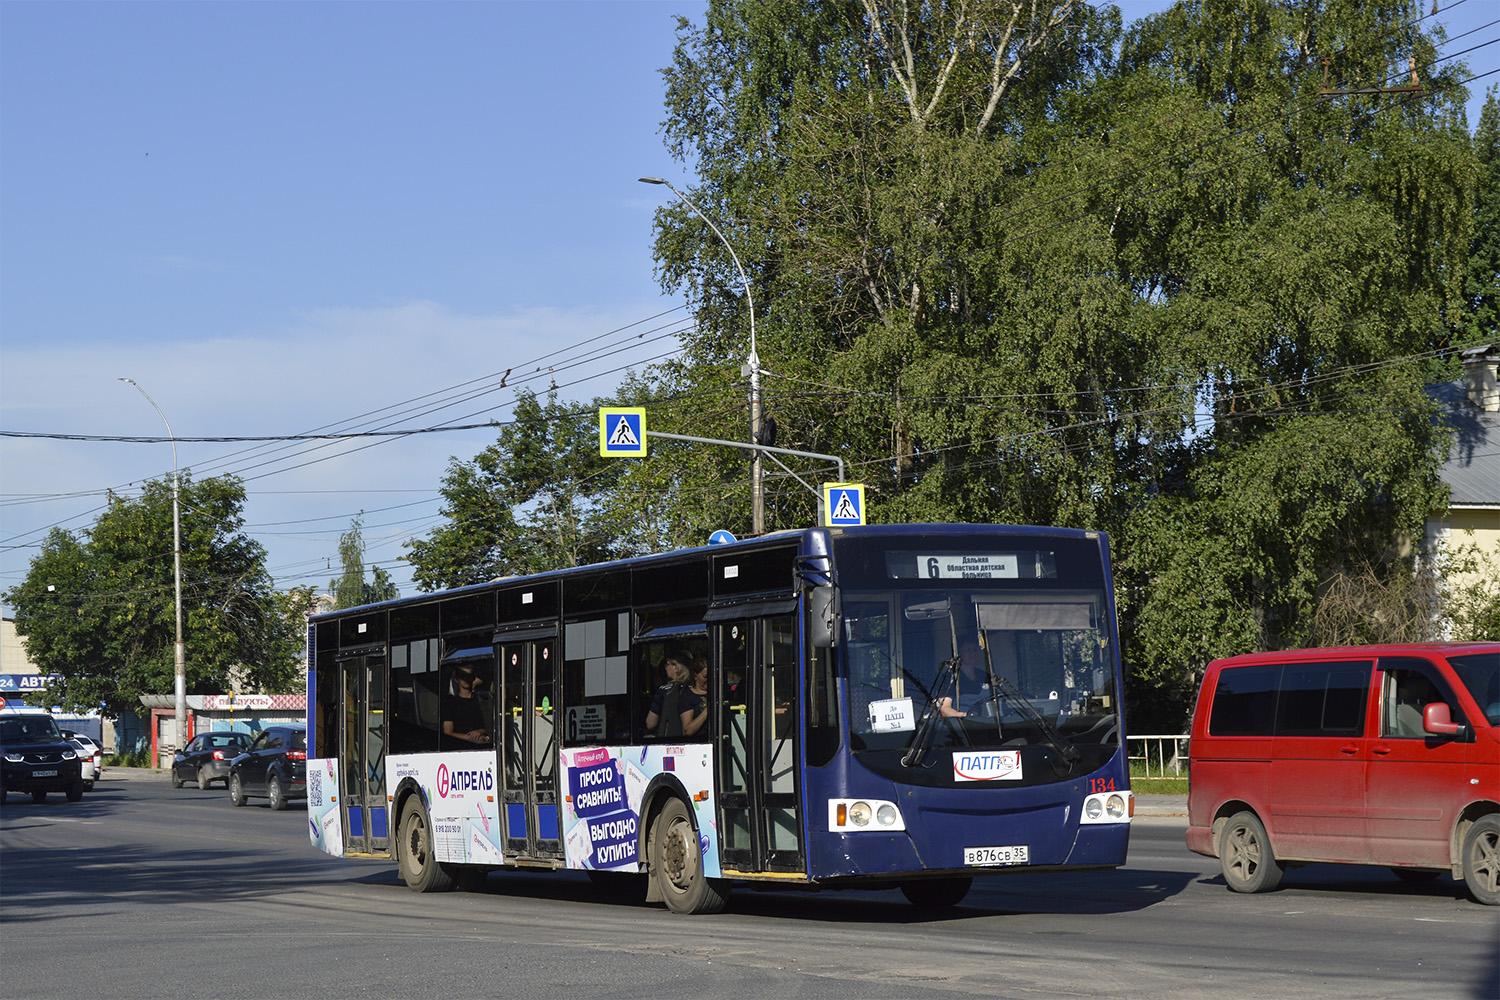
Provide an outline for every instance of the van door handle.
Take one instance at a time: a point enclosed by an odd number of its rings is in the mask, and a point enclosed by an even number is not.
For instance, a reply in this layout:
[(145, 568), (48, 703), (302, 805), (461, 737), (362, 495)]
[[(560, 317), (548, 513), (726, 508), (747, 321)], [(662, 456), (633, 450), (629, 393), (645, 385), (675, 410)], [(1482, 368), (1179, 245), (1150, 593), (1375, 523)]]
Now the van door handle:
[(1351, 744), (1347, 744), (1340, 747), (1340, 752), (1350, 755), (1358, 754), (1358, 745)]
[(1395, 749), (1389, 745), (1380, 744), (1373, 747), (1373, 753), (1381, 755), (1388, 755)]

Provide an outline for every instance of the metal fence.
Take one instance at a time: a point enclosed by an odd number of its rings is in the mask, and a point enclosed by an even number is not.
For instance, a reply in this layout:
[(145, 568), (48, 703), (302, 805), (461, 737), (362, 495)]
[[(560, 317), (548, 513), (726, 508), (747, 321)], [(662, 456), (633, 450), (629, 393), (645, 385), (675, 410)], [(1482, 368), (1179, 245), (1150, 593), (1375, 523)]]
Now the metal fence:
[(1178, 777), (1187, 773), (1188, 757), (1188, 734), (1171, 735), (1133, 735), (1127, 737), (1127, 755), (1132, 775), (1137, 775), (1138, 766), (1143, 769), (1145, 777)]

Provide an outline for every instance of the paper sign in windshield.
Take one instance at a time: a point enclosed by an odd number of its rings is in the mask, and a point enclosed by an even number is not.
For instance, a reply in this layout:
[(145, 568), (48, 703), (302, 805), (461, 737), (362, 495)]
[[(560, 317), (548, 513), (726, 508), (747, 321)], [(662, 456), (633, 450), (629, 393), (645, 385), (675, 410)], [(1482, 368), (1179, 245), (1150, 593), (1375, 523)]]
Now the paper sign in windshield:
[(956, 781), (974, 781), (1021, 780), (1023, 776), (1020, 751), (970, 751), (953, 753), (954, 776)]
[(908, 698), (880, 700), (871, 702), (869, 708), (871, 728), (873, 732), (911, 731), (915, 729), (915, 716), (912, 699)]

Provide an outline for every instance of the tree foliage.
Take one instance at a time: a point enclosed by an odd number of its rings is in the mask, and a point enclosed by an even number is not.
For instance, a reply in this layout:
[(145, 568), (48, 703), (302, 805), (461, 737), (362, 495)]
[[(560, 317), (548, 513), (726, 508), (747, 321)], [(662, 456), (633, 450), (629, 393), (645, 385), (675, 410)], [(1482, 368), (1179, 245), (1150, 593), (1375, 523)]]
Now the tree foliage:
[(363, 537), (362, 515), (354, 518), (348, 531), (341, 534), (338, 547), (341, 566), (341, 576), (330, 581), (329, 590), (333, 600), (332, 609), (336, 610), (361, 606), (394, 599), (400, 596), (400, 591), (386, 570), (378, 565), (371, 567), (367, 580), (364, 558), (366, 547)]
[(565, 408), (551, 392), (544, 403), (528, 390), (522, 393), (514, 408), (514, 421), (500, 429), (497, 441), (468, 462), (453, 458), (442, 482), (444, 524), (425, 537), (407, 542), (415, 581), (426, 590), (461, 586), (501, 577), (587, 563), (608, 557), (618, 546), (599, 506), (599, 497), (608, 491), (617, 468), (598, 455), (596, 411)]
[[(690, 196), (719, 222), (751, 274), (770, 409), (788, 446), (844, 455), (870, 491), (877, 520), (1045, 523), (1103, 528), (1113, 535), (1137, 724), (1176, 724), (1196, 670), (1214, 655), (1316, 640), (1317, 608), (1336, 582), (1367, 573), (1386, 587), (1417, 572), (1395, 541), (1445, 502), (1435, 472), (1445, 447), (1420, 386), (1442, 374), (1423, 359), (1452, 341), (1452, 318), (1466, 312), (1464, 276), (1474, 235), (1476, 161), (1463, 121), (1459, 69), (1425, 69), (1426, 93), (1320, 97), (1318, 90), (1379, 87), (1410, 60), (1432, 68), (1437, 52), (1415, 5), (1190, 0), (1124, 30), (1114, 9), (1065, 4), (769, 4), (713, 2), (701, 28), (684, 24), (667, 82), (667, 142), (698, 178)], [(647, 390), (717, 394), (724, 430), (744, 426), (735, 368), (744, 351), (747, 303), (719, 240), (680, 204), (659, 210), (657, 254), (663, 283), (694, 298), (701, 327), (680, 364), (645, 375)], [(772, 526), (808, 522), (812, 508), (799, 491), (772, 481)], [(1035, 12), (1007, 37), (1011, 13)], [(993, 66), (1015, 67), (997, 89)]]
[(1494, 338), (1500, 328), (1500, 88), (1492, 88), (1487, 92), (1474, 138), (1479, 173), (1477, 186), (1474, 236), (1465, 276), (1465, 312), (1463, 323), (1466, 337), (1472, 341)]
[[(699, 322), (678, 357), (626, 379), (617, 401), (650, 406), (652, 426), (698, 436), (747, 440), (746, 361), (752, 320), (778, 446), (844, 456), (852, 478), (867, 484), (871, 520), (1058, 524), (1111, 532), (1135, 726), (1177, 725), (1198, 671), (1211, 656), (1310, 642), (1351, 628), (1324, 606), (1407, 608), (1421, 571), (1401, 537), (1420, 538), (1423, 517), (1447, 502), (1435, 472), (1447, 445), (1421, 386), (1453, 376), (1441, 355), (1473, 333), (1486, 297), (1492, 113), (1475, 149), (1463, 121), (1463, 67), (1444, 60), (1411, 0), (1188, 0), (1125, 28), (1116, 9), (1080, 3), (712, 0), (701, 25), (682, 20), (666, 82), (666, 144), (695, 178), (688, 195), (717, 225), (747, 271), (751, 295), (721, 238), (683, 202), (668, 202), (656, 214), (656, 258), (663, 287), (688, 294)], [(601, 478), (579, 477), (594, 444), (575, 439), (578, 455), (552, 458), (589, 495), (577, 518), (600, 553), (619, 554), (700, 541), (716, 526), (744, 533), (749, 523), (748, 458), (730, 449), (666, 446)], [(449, 471), (450, 526), (415, 548), (430, 584), (463, 582), (536, 566), (517, 546), (544, 537), (527, 492), (510, 486), (522, 442), (503, 433), (498, 450)], [(766, 491), (771, 529), (811, 524), (813, 496), (772, 465)], [(1406, 84), (1411, 63), (1421, 67), (1422, 93), (1324, 94)], [(831, 471), (802, 462), (796, 472), (814, 483)], [(563, 565), (578, 549), (543, 553), (544, 565)]]
[[(19, 585), (6, 592), (29, 656), (42, 672), (61, 678), (48, 692), (54, 702), (82, 709), (102, 707), (110, 713), (140, 711), (139, 695), (174, 691), (176, 625), (171, 479), (148, 482), (137, 499), (115, 498), (86, 534), (53, 529)], [(241, 532), (244, 490), (237, 478), (217, 477), (197, 482), (182, 474), (180, 499), (183, 624), (188, 692), (209, 693), (226, 690), (232, 678), (258, 691), (281, 692), (294, 689), (312, 595), (306, 588), (283, 594), (273, 590), (262, 547)]]

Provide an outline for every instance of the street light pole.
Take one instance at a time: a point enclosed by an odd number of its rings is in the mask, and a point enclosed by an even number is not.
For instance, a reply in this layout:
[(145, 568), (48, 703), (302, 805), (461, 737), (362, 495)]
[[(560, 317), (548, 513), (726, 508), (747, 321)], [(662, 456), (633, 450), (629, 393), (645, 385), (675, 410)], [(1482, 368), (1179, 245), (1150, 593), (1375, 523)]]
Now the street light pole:
[[(750, 353), (741, 374), (749, 374), (751, 395), (750, 406), (750, 426), (751, 444), (762, 445), (762, 405), (760, 361), (757, 350), (753, 301), (750, 284), (738, 257), (729, 241), (713, 222), (690, 198), (665, 179), (654, 177), (641, 177), (640, 182), (666, 186), (704, 221), (727, 249), (741, 277), (747, 301), (750, 324)], [(765, 533), (763, 457), (758, 449), (752, 452), (752, 529), (755, 536)]]
[(177, 452), (174, 435), (169, 422), (160, 408), (148, 394), (131, 378), (119, 377), (120, 381), (127, 382), (136, 388), (158, 413), (166, 425), (174, 456), (172, 495), (176, 641), (174, 655), (175, 685), (175, 714), (176, 736), (179, 747), (185, 745), (186, 731), (186, 685), (185, 648), (183, 630), (181, 553), (179, 496), (180, 489)]

